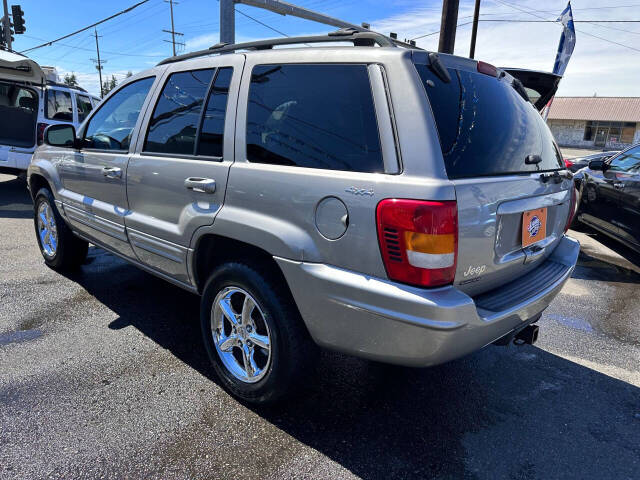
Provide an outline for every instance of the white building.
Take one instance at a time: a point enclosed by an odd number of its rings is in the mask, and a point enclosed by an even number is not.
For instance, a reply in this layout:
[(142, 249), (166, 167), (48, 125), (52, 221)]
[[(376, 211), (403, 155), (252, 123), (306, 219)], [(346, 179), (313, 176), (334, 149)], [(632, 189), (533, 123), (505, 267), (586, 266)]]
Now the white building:
[(556, 97), (553, 101), (547, 120), (549, 126), (558, 143), (562, 147), (578, 147), (596, 149), (600, 148), (608, 150), (622, 149), (632, 144), (640, 142), (640, 97)]

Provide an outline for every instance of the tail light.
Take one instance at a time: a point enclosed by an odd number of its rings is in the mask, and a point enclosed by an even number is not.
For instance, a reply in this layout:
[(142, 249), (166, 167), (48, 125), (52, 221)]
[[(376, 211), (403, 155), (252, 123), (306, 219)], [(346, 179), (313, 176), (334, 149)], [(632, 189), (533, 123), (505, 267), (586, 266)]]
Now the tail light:
[(40, 145), (44, 142), (44, 131), (49, 125), (50, 124), (44, 123), (37, 123), (37, 144)]
[(572, 184), (571, 191), (571, 197), (569, 206), (570, 206), (567, 222), (565, 226), (564, 231), (566, 233), (570, 227), (575, 215), (577, 208), (576, 202), (577, 200), (577, 192), (576, 188)]
[(566, 168), (570, 168), (575, 164), (570, 160), (565, 158), (564, 161), (564, 165), (565, 163)]
[(455, 201), (424, 201), (401, 199), (385, 199), (377, 205), (377, 223), (380, 249), (388, 277), (392, 280), (424, 287), (434, 287), (452, 283), (455, 276), (457, 257), (458, 230), (457, 225), (457, 205)]
[(477, 70), (480, 74), (481, 73), (495, 77), (499, 76), (498, 75), (498, 72), (496, 67), (488, 63), (482, 61), (478, 61), (477, 64)]

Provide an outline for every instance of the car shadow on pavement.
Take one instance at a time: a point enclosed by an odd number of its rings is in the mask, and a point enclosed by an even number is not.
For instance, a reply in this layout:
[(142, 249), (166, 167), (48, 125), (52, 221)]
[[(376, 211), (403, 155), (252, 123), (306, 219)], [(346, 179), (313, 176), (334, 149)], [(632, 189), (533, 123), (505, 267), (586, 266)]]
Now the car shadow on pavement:
[(0, 175), (0, 218), (33, 218), (33, 204), (27, 188), (26, 182), (23, 178)]
[[(361, 478), (631, 478), (637, 474), (640, 455), (640, 388), (534, 347), (490, 347), (460, 360), (428, 369), (414, 369), (386, 366), (325, 351), (315, 374), (310, 371), (306, 388), (293, 398), (275, 407), (247, 407), (281, 430)], [(135, 328), (189, 366), (216, 382), (201, 341), (198, 297), (143, 272), (94, 247), (82, 271), (68, 276), (119, 316), (107, 328), (118, 329)], [(300, 476), (325, 477), (326, 461), (306, 451), (293, 460), (285, 456), (268, 472), (276, 477), (295, 478)], [(213, 404), (203, 412), (209, 422), (229, 422)]]

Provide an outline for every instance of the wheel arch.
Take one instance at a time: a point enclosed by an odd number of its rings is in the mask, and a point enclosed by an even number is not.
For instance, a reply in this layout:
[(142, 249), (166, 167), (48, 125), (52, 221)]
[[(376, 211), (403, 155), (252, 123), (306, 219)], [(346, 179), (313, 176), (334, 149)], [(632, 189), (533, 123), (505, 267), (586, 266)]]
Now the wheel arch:
[(257, 265), (267, 270), (286, 286), (287, 290), (291, 293), (285, 277), (280, 267), (274, 259), (273, 255), (259, 247), (243, 241), (213, 233), (208, 233), (198, 238), (197, 243), (194, 249), (193, 258), (191, 263), (193, 278), (197, 291), (201, 294), (209, 276), (216, 267), (226, 262), (235, 261)]

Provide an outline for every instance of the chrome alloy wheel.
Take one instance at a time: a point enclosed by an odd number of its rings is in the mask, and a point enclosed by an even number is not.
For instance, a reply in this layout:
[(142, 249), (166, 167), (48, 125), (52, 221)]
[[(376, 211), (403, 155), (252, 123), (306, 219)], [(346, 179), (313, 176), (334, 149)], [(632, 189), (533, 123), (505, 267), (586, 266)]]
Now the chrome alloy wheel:
[(48, 202), (41, 202), (38, 208), (37, 217), (38, 232), (41, 244), (44, 254), (48, 257), (54, 257), (56, 253), (58, 244), (58, 236), (56, 223), (53, 211)]
[(264, 314), (252, 296), (240, 288), (231, 286), (223, 289), (218, 293), (213, 303), (211, 313), (211, 328), (214, 344), (219, 356), (227, 370), (236, 378), (247, 383), (255, 383), (265, 376), (271, 361), (271, 340), (269, 328), (265, 320)]

